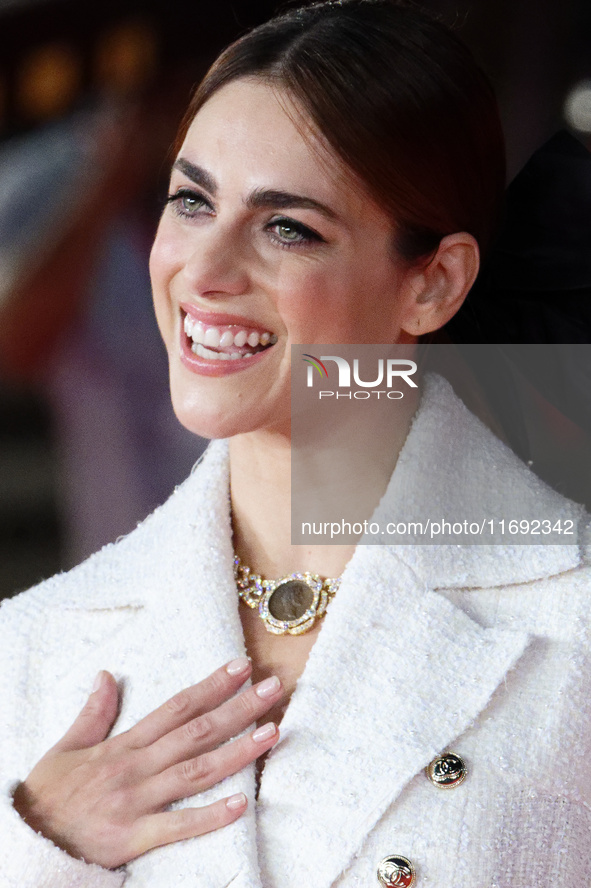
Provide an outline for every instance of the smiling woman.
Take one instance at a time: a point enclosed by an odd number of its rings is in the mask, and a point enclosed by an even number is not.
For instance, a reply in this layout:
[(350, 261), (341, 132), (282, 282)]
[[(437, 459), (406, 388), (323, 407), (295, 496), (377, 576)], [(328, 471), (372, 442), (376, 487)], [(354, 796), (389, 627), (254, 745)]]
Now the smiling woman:
[[(2, 609), (4, 722), (1, 763), (6, 786), (0, 810), (0, 887), (119, 888), (123, 885), (259, 888), (385, 886), (545, 888), (549, 881), (582, 886), (591, 880), (591, 775), (580, 738), (590, 736), (588, 551), (570, 546), (294, 546), (290, 536), (291, 345), (401, 343), (411, 355), (419, 336), (441, 328), (461, 307), (494, 231), (502, 194), (504, 159), (497, 108), (488, 83), (456, 36), (412, 6), (389, 0), (340, 0), (293, 10), (245, 36), (219, 57), (197, 91), (180, 130), (169, 189), (150, 260), (156, 316), (168, 352), (173, 405), (183, 425), (215, 440), (195, 472), (143, 526), (72, 571), (6, 603)], [(376, 505), (387, 487), (396, 519), (407, 505), (453, 511), (476, 499), (494, 510), (532, 503), (574, 515), (577, 508), (550, 491), (472, 416), (437, 376), (405, 394), (386, 435), (367, 436), (368, 498)], [(75, 716), (97, 671), (92, 693), (66, 734), (67, 721)]]

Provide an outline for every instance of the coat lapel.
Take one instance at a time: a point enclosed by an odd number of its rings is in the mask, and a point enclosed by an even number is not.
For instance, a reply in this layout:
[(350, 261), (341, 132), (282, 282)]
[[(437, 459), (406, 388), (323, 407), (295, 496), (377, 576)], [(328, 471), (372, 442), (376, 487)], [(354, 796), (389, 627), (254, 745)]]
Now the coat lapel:
[(264, 885), (329, 887), (347, 867), (370, 830), (416, 774), (463, 732), (485, 707), (505, 675), (523, 652), (528, 640), (526, 633), (482, 628), (446, 598), (424, 586), (411, 568), (385, 549), (359, 548), (348, 568), (282, 724), (282, 739), (266, 764), (259, 800), (259, 852)]
[[(184, 686), (199, 681), (227, 661), (246, 654), (233, 575), (227, 450), (223, 443), (210, 447), (204, 466), (177, 492), (176, 520), (164, 523), (174, 531), (161, 548), (167, 554), (151, 597), (155, 602), (152, 643), (147, 648), (152, 652), (162, 650), (161, 669), (163, 688), (158, 697), (162, 700)], [(254, 768), (249, 767), (206, 792), (179, 802), (178, 807), (207, 804), (225, 795), (243, 791), (249, 799), (249, 810), (231, 826), (201, 837), (196, 841), (175, 844), (146, 855), (131, 866), (139, 884), (164, 884), (185, 885), (197, 888), (260, 888), (256, 843), (254, 785)], [(161, 879), (154, 878), (157, 869)]]
[[(83, 701), (97, 669), (110, 669), (123, 684), (123, 703), (115, 733), (126, 730), (180, 689), (201, 680), (226, 662), (245, 653), (232, 567), (232, 552), (228, 498), (228, 459), (225, 444), (210, 446), (201, 467), (174, 493), (170, 500), (113, 550), (110, 573), (113, 581), (105, 587), (104, 557), (96, 563), (104, 591), (82, 609), (78, 600), (65, 607), (78, 613), (78, 620), (92, 620), (94, 629), (114, 612), (122, 612), (121, 632), (104, 639), (74, 678), (65, 677), (63, 691), (71, 699)], [(249, 810), (234, 824), (199, 838), (157, 849), (128, 864), (129, 877), (136, 886), (169, 885), (203, 888), (260, 888), (256, 846), (254, 787), (254, 769), (250, 767), (199, 796), (182, 800), (176, 807), (199, 806), (236, 792), (245, 792), (249, 799)], [(92, 562), (88, 562), (86, 582), (92, 584)]]

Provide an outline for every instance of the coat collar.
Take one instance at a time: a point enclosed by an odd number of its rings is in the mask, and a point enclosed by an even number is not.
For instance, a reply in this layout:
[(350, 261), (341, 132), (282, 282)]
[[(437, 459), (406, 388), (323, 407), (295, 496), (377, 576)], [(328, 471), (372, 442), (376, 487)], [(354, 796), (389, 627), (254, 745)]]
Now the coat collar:
[[(403, 517), (406, 521), (452, 516), (463, 520), (475, 513), (493, 518), (560, 518), (562, 522), (572, 520), (576, 532), (569, 544), (555, 545), (518, 544), (508, 535), (508, 545), (436, 545), (408, 536), (409, 544), (376, 547), (382, 557), (396, 556), (415, 571), (422, 581), (434, 588), (457, 588), (488, 587), (529, 582), (576, 568), (581, 562), (581, 539), (588, 519), (582, 506), (564, 498), (543, 482), (465, 406), (442, 377), (431, 373), (426, 377), (423, 395), (387, 490), (376, 513), (381, 525), (401, 518), (400, 504), (404, 504)], [(186, 525), (199, 534), (201, 556), (206, 556), (211, 570), (219, 551), (221, 529), (227, 543), (223, 553), (231, 559), (228, 477), (229, 465), (227, 442), (217, 441), (212, 443), (189, 479), (156, 514), (162, 525), (169, 523), (169, 511), (175, 515), (174, 525), (180, 526), (176, 516), (182, 511)]]
[(518, 544), (520, 538), (506, 535), (507, 544), (485, 545), (439, 545), (430, 543), (427, 537), (406, 536), (408, 544), (389, 547), (426, 582), (435, 588), (488, 587), (533, 581), (575, 568), (581, 561), (580, 539), (587, 519), (583, 507), (566, 499), (542, 482), (524, 463), (466, 408), (445, 379), (432, 373), (426, 377), (423, 397), (388, 487), (375, 515), (383, 527), (387, 522), (440, 521), (477, 521), (493, 519), (498, 530), (500, 518), (508, 527), (510, 519), (545, 519), (572, 521), (575, 535), (561, 538), (573, 544), (551, 545), (530, 543)]

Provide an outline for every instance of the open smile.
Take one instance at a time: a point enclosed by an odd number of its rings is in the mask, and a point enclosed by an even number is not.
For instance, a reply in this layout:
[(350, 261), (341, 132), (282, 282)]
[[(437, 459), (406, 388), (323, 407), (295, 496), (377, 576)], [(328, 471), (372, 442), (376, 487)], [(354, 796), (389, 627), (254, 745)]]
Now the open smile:
[(183, 362), (192, 370), (210, 375), (221, 375), (247, 368), (255, 358), (271, 348), (277, 341), (277, 335), (269, 331), (255, 327), (251, 324), (229, 316), (226, 323), (222, 323), (223, 316), (204, 313), (200, 312), (191, 305), (182, 306), (181, 355)]

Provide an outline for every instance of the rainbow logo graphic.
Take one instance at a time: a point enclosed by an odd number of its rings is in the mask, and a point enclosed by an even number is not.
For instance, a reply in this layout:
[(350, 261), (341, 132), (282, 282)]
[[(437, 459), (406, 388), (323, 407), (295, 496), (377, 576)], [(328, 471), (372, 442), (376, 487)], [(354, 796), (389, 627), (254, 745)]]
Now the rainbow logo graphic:
[[(328, 374), (327, 370), (324, 364), (317, 358), (313, 356), (308, 354), (304, 354), (302, 359), (312, 368), (315, 368), (320, 374), (322, 378), (327, 378)], [(312, 371), (308, 371), (309, 373)]]

